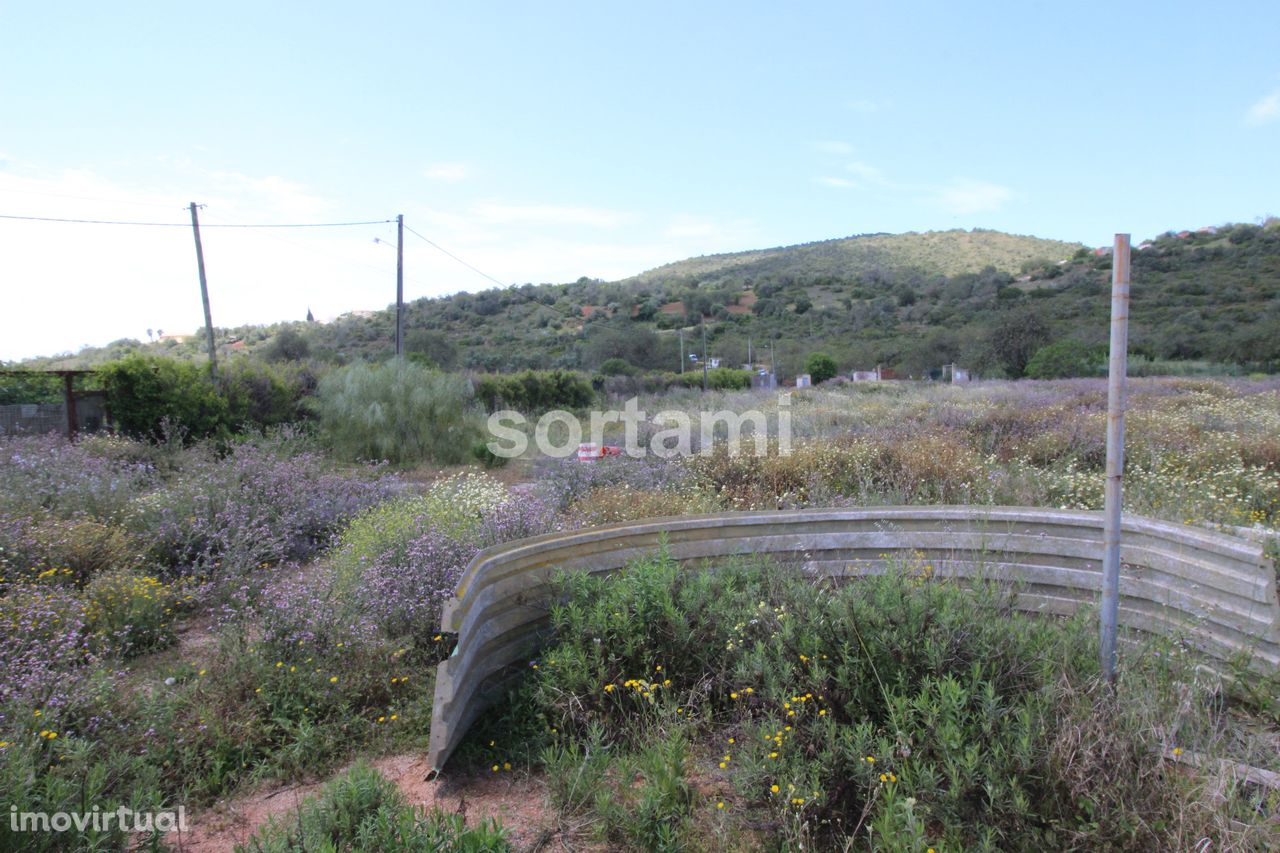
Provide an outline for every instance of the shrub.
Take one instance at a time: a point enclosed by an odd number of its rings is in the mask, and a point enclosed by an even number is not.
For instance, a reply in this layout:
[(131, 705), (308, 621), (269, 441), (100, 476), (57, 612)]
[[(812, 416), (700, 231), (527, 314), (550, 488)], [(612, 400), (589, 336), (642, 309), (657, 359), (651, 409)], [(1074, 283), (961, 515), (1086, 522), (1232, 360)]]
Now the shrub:
[(84, 598), (85, 630), (101, 648), (130, 657), (167, 646), (174, 641), (173, 621), (184, 597), (176, 588), (167, 586), (156, 578), (125, 571), (114, 571), (98, 575), (86, 588)]
[(119, 429), (131, 436), (156, 440), (164, 438), (165, 424), (181, 430), (190, 439), (221, 435), (228, 431), (231, 420), (227, 401), (204, 368), (191, 362), (134, 353), (100, 368), (97, 375), (103, 384), (108, 405)]
[(713, 496), (695, 488), (652, 490), (637, 490), (624, 483), (614, 486), (602, 486), (591, 491), (575, 502), (566, 512), (566, 516), (572, 526), (591, 526), (649, 518), (690, 515), (714, 512), (721, 508)]
[(57, 695), (58, 682), (66, 678), (66, 673), (83, 664), (91, 655), (86, 641), (81, 603), (72, 590), (47, 584), (26, 583), (11, 586), (0, 600), (0, 650), (5, 663), (0, 680), (0, 707), (19, 698), (31, 699), (38, 708)]
[(563, 370), (541, 371), (528, 370), (521, 373), (508, 375), (482, 375), (474, 380), (475, 395), (490, 413), (506, 407), (526, 413), (538, 413), (554, 409), (578, 410), (588, 407), (596, 398), (590, 382), (582, 375)]
[[(767, 819), (790, 846), (837, 849), (869, 833), (873, 846), (952, 849), (1150, 849), (1182, 846), (1205, 830), (1190, 787), (1162, 769), (1162, 738), (1186, 724), (1189, 667), (1162, 655), (1135, 657), (1119, 699), (1098, 681), (1095, 630), (1086, 613), (1064, 622), (1025, 616), (1015, 609), (1016, 593), (978, 582), (963, 588), (933, 579), (933, 566), (915, 558), (837, 589), (766, 562), (728, 561), (707, 572), (688, 571), (660, 552), (611, 576), (563, 575), (551, 616), (554, 634), (522, 694), (556, 735), (555, 753), (584, 745), (626, 756), (679, 732), (702, 734), (711, 778), (728, 787), (753, 827)], [(596, 801), (597, 811), (607, 815), (618, 792)], [(556, 772), (568, 776), (574, 771), (562, 762)]]
[[(118, 521), (134, 498), (154, 487), (159, 477), (152, 463), (124, 454), (102, 453), (104, 445), (96, 439), (73, 443), (55, 435), (0, 439), (0, 511), (14, 515), (46, 513), (59, 518), (85, 517), (104, 522)], [(122, 441), (118, 444), (139, 445)]]
[[(454, 478), (433, 495), (394, 501), (359, 516), (342, 536), (327, 569), (302, 581), (287, 581), (265, 596), (264, 631), (269, 640), (288, 646), (300, 640), (310, 643), (350, 642), (351, 638), (413, 638), (428, 646), (435, 644), (442, 605), (453, 594), (463, 569), (481, 549), (499, 543), (544, 533), (553, 528), (556, 519), (546, 505), (531, 498), (496, 501), (495, 494), (475, 485), (473, 476), (470, 486), (465, 478)], [(442, 499), (451, 492), (458, 495), (461, 513)]]
[(363, 762), (326, 785), (318, 794), (304, 802), (295, 814), (282, 819), (273, 819), (255, 834), (248, 844), (235, 846), (237, 853), (292, 853), (311, 850), (435, 853), (445, 850), (473, 853), (503, 853), (512, 849), (499, 825), (489, 818), (473, 828), (466, 828), (463, 815), (448, 815), (436, 809), (423, 816), (409, 805), (394, 784)]
[(814, 353), (809, 356), (805, 363), (805, 370), (810, 376), (814, 385), (819, 384), (835, 377), (838, 371), (837, 364), (832, 357), (824, 353)]
[(382, 365), (355, 364), (333, 371), (320, 381), (316, 404), (324, 437), (337, 455), (348, 460), (385, 460), (394, 464), (410, 464), (427, 461), (450, 465), (464, 460), (479, 433), (479, 425), (471, 407), (471, 392), (465, 380), (405, 361), (392, 361)]
[(599, 373), (608, 376), (633, 376), (636, 372), (636, 368), (624, 359), (615, 357), (606, 359), (599, 367)]
[[(750, 371), (722, 367), (707, 370), (707, 388), (713, 390), (745, 390), (750, 388), (751, 376)], [(672, 373), (666, 375), (668, 387), (680, 387), (694, 389), (701, 389), (703, 385), (703, 373), (699, 368), (680, 374)]]
[(220, 374), (220, 383), (228, 402), (230, 420), (240, 429), (252, 428), (265, 429), (303, 420), (308, 414), (303, 402), (315, 391), (318, 379), (308, 366), (294, 362), (271, 364), (249, 358), (235, 358), (223, 367)]
[[(10, 548), (14, 560), (25, 565), (14, 566), (15, 575), (33, 574), (56, 568), (65, 576), (64, 580), (82, 586), (98, 573), (110, 570), (123, 570), (142, 566), (145, 562), (145, 546), (121, 527), (83, 518), (62, 519), (50, 518), (39, 520), (32, 518), (27, 533), (26, 549)], [(0, 531), (0, 548), (5, 537)]]
[(394, 481), (368, 471), (334, 474), (322, 458), (306, 451), (285, 457), (266, 444), (237, 444), (225, 458), (191, 454), (181, 474), (159, 489), (134, 501), (126, 523), (140, 540), (149, 543), (152, 559), (179, 574), (239, 576), (267, 564), (306, 559), (316, 553), (338, 526), (359, 511), (388, 497), (394, 489)]

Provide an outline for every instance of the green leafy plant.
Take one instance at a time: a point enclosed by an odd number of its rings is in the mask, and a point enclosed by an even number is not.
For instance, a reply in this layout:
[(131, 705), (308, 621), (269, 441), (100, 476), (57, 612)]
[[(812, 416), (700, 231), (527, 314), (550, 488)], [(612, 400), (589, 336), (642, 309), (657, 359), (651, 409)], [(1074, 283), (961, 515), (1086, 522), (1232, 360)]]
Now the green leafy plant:
[(169, 358), (132, 354), (99, 368), (98, 376), (106, 392), (107, 403), (119, 428), (129, 435), (158, 440), (164, 438), (167, 430), (178, 430), (189, 439), (223, 435), (229, 430), (231, 420), (227, 400), (214, 383), (206, 369), (192, 362)]
[(327, 784), (318, 794), (304, 802), (293, 815), (282, 819), (274, 819), (247, 843), (236, 847), (237, 853), (303, 853), (307, 851), (332, 851), (336, 853), (438, 853), (446, 850), (461, 853), (503, 853), (511, 849), (504, 832), (496, 822), (489, 820), (467, 829), (461, 815), (448, 815), (436, 810), (421, 815), (410, 806), (392, 783), (366, 764), (357, 764), (351, 770)]
[(427, 461), (450, 465), (464, 460), (479, 433), (479, 423), (472, 405), (471, 389), (463, 378), (444, 374), (411, 362), (393, 361), (380, 365), (355, 364), (334, 371), (321, 379), (316, 400), (322, 435), (338, 456), (351, 460), (385, 460), (395, 464), (410, 464)]
[(819, 384), (835, 377), (838, 371), (837, 364), (832, 357), (824, 353), (814, 353), (807, 358), (805, 364), (805, 370), (810, 376), (813, 384)]

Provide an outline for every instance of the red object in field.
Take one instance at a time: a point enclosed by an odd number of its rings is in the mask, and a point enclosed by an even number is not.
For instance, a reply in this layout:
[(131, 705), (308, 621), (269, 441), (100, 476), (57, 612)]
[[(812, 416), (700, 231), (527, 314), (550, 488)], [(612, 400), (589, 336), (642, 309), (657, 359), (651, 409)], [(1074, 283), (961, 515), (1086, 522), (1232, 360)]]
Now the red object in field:
[(579, 445), (578, 450), (578, 461), (594, 461), (606, 456), (621, 456), (622, 452), (622, 448), (617, 446), (600, 446), (594, 443), (584, 443)]

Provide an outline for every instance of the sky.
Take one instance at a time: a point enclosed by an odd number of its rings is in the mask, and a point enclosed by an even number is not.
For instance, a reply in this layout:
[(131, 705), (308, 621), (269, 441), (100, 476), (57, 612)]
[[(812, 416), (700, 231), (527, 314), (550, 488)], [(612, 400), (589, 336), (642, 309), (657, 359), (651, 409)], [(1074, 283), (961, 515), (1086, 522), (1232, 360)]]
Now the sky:
[(405, 292), (408, 299), (511, 284), (621, 278), (684, 257), (864, 234), (983, 227), (1104, 246), (1117, 231), (1142, 239), (1168, 230), (1257, 220), (1280, 211), (1280, 3), (990, 3), (829, 2), (445, 3), (218, 2), (35, 3), (0, 0), (0, 215), (168, 223), (183, 227), (68, 224), (0, 218), (0, 361), (54, 353), (154, 332), (191, 333), (203, 323), (188, 203), (199, 202), (202, 226), (378, 221), (376, 225), (299, 229), (202, 228), (214, 324), (223, 327), (386, 307), (395, 295), (395, 215), (405, 216)]

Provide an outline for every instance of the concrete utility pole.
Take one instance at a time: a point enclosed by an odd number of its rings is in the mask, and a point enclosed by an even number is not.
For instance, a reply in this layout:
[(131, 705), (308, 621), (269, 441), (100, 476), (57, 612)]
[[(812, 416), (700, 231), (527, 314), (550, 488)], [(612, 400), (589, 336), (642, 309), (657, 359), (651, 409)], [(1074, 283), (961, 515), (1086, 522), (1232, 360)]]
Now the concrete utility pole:
[(404, 313), (403, 290), (403, 214), (397, 216), (397, 268), (396, 291), (396, 327), (395, 336), (396, 355), (398, 359), (404, 357)]
[(216, 379), (216, 350), (207, 283), (197, 211), (198, 205), (193, 201), (190, 205), (190, 210), (193, 229), (206, 330), (210, 373), (212, 377)]
[(686, 357), (685, 352), (683, 328), (679, 329), (680, 355), (680, 372), (682, 375), (685, 371), (685, 365)]
[(1104, 530), (1104, 554), (1100, 621), (1102, 670), (1109, 683), (1115, 680), (1119, 587), (1122, 510), (1122, 480), (1124, 461), (1124, 413), (1126, 402), (1127, 342), (1130, 276), (1130, 234), (1116, 234), (1114, 243), (1109, 368)]

